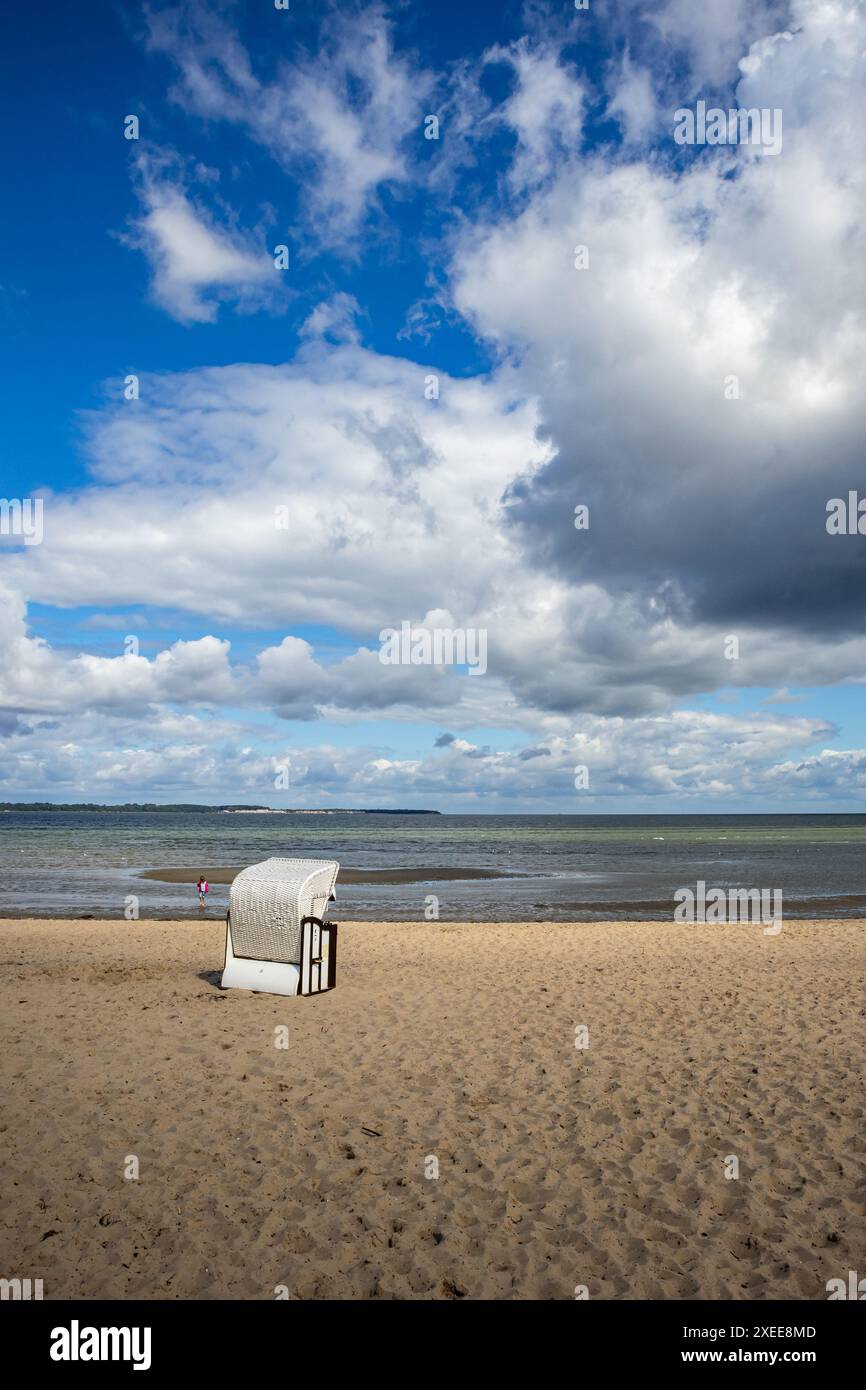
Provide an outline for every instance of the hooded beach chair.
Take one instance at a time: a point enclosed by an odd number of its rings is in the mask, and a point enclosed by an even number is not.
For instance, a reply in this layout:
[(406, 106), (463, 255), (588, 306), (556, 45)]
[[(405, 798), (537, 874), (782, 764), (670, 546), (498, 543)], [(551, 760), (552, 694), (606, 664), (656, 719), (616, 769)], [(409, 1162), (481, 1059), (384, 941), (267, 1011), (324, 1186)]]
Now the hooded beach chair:
[(335, 884), (340, 865), (333, 861), (286, 858), (272, 858), (242, 870), (231, 883), (227, 928), (225, 964), (221, 982), (224, 989), (232, 987), (284, 995), (315, 994), (335, 987), (337, 924), (325, 921), (328, 904), (335, 899)]

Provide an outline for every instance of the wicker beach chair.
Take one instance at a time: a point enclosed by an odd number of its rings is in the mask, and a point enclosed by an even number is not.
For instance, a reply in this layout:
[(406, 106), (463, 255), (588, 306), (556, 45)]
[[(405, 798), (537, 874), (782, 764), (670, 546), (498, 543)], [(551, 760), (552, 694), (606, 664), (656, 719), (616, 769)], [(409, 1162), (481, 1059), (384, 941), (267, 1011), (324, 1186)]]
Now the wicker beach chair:
[(221, 983), (224, 988), (239, 988), (283, 995), (316, 994), (335, 987), (337, 924), (325, 921), (328, 904), (335, 899), (335, 884), (340, 865), (333, 861), (286, 858), (272, 858), (242, 870), (231, 884), (227, 927), (225, 964)]

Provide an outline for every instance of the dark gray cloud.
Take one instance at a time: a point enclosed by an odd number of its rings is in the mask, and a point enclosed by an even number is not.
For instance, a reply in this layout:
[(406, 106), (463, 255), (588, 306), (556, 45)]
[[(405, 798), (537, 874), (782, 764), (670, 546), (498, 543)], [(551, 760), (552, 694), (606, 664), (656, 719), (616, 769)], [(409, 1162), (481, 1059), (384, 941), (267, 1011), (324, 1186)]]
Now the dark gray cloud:
[[(833, 536), (826, 529), (828, 499), (843, 497), (860, 482), (866, 495), (862, 439), (866, 437), (866, 416), (856, 409), (831, 438), (826, 431), (809, 431), (804, 439), (750, 440), (733, 430), (702, 441), (674, 437), (659, 423), (657, 409), (637, 401), (626, 433), (612, 414), (606, 439), (589, 452), (580, 440), (580, 420), (554, 405), (547, 422), (559, 449), (556, 458), (532, 478), (513, 485), (506, 499), (506, 515), (530, 564), (550, 568), (569, 582), (602, 584), (610, 593), (634, 595), (649, 619), (783, 627), (817, 636), (833, 632), (862, 633), (866, 628), (863, 599), (866, 576), (866, 537)], [(574, 529), (574, 507), (580, 502), (590, 507), (589, 529)]]
[[(504, 515), (527, 563), (576, 587), (589, 584), (641, 614), (645, 625), (760, 626), (772, 642), (794, 632), (817, 643), (864, 632), (861, 594), (866, 576), (866, 538), (827, 535), (827, 502), (866, 484), (864, 362), (866, 338), (866, 169), (861, 157), (866, 101), (865, 50), (841, 37), (842, 5), (819, 8), (794, 0), (791, 32), (776, 32), (780, 6), (697, 7), (671, 0), (648, 21), (685, 47), (697, 66), (682, 78), (677, 104), (691, 104), (691, 77), (710, 78), (714, 40), (722, 37), (740, 106), (783, 111), (784, 140), (777, 156), (731, 147), (694, 149), (684, 165), (675, 162), (670, 125), (653, 127), (656, 157), (610, 159), (607, 153), (566, 163), (527, 209), (492, 217), (484, 235), (467, 236), (456, 258), (455, 300), (470, 320), (502, 353), (539, 404), (540, 430), (552, 454), (540, 468), (534, 465), (504, 493)], [(573, 527), (577, 505), (589, 507), (589, 529)], [(821, 98), (825, 77), (845, 99)], [(608, 621), (613, 648), (627, 625)], [(588, 259), (571, 255), (577, 244), (587, 248)], [(671, 74), (665, 100), (677, 89)]]

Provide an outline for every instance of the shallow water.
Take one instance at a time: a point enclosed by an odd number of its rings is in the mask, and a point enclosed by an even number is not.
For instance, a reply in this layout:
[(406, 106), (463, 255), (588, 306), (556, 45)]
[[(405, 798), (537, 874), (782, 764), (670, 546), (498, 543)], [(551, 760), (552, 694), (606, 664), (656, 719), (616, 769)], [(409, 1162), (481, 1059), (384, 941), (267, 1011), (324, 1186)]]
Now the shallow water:
[[(785, 916), (866, 916), (866, 815), (794, 816), (560, 816), (238, 815), (219, 812), (26, 812), (0, 813), (0, 915), (73, 915), (122, 916), (129, 897), (137, 897), (140, 916), (198, 916), (193, 882), (201, 866), (249, 864), (275, 855), (332, 858), (358, 869), (396, 869), (426, 866), (487, 868), (522, 877), (476, 880), (338, 885), (337, 918), (419, 920), (431, 895), (438, 897), (441, 920), (585, 920), (602, 918), (671, 919), (675, 891), (703, 879), (709, 887), (781, 889)], [(141, 870), (183, 865), (191, 870), (191, 884), (166, 884), (138, 877)], [(207, 916), (223, 915), (228, 901), (228, 886), (212, 885)]]

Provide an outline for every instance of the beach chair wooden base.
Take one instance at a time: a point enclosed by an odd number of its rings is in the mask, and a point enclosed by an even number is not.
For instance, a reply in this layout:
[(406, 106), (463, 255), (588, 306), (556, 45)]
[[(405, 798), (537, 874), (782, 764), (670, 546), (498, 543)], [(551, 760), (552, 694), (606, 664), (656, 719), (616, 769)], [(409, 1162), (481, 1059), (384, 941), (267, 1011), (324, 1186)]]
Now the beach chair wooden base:
[(301, 923), (300, 964), (253, 959), (235, 955), (232, 943), (230, 913), (227, 920), (225, 962), (221, 982), (222, 988), (238, 988), (267, 993), (291, 996), (322, 993), (334, 987), (336, 980), (336, 956), (337, 924), (310, 917), (303, 919)]

